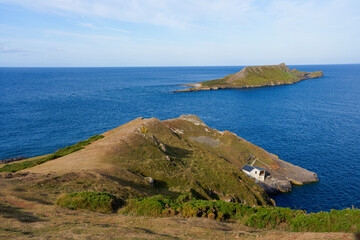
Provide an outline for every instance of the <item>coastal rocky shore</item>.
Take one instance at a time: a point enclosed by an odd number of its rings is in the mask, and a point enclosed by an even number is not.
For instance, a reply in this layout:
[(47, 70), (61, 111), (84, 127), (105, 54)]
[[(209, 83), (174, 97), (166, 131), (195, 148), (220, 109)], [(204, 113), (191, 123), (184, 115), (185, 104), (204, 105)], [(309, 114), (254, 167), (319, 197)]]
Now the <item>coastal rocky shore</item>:
[(3, 159), (1, 160), (0, 158), (0, 164), (4, 164), (13, 162), (23, 160), (28, 158), (21, 156), (19, 157), (11, 158)]

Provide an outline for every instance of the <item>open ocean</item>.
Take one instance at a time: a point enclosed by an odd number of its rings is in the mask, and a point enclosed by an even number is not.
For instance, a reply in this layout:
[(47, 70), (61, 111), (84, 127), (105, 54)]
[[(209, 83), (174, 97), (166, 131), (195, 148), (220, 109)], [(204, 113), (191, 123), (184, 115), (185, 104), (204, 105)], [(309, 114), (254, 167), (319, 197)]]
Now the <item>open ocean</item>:
[(304, 209), (308, 211), (325, 211), (355, 207), (360, 208), (360, 65), (306, 65), (302, 66), (289, 66), (305, 71), (323, 70), (325, 78), (308, 80), (292, 85), (251, 89), (208, 91), (181, 93), (171, 92), (185, 87), (177, 84), (190, 83), (219, 78), (238, 71), (243, 67), (236, 66), (222, 67), (144, 67), (122, 68), (0, 68), (0, 159), (21, 156), (29, 157), (46, 154), (114, 128), (140, 116), (147, 118), (154, 117), (161, 119), (175, 118), (184, 114), (196, 114), (212, 128), (231, 131), (266, 150), (279, 156), (279, 158), (317, 173), (320, 180), (318, 183), (295, 187), (292, 192), (273, 196), (278, 206)]

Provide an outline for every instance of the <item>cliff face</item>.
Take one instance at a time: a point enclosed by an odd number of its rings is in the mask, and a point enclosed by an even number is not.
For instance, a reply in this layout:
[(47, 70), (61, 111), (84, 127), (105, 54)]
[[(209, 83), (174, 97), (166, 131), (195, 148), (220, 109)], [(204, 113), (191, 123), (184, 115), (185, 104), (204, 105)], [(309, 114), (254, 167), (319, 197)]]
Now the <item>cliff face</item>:
[[(26, 174), (30, 172), (38, 181), (35, 187), (58, 192), (70, 192), (84, 190), (103, 191), (112, 193), (122, 199), (159, 194), (177, 196), (181, 194), (190, 194), (196, 198), (211, 199), (220, 199), (245, 203), (251, 206), (260, 205), (273, 205), (272, 201), (261, 187), (269, 192), (291, 190), (292, 183), (301, 184), (318, 180), (316, 174), (278, 159), (275, 155), (271, 154), (228, 131), (221, 132), (210, 128), (196, 116), (189, 115), (173, 119), (161, 121), (155, 118), (149, 119), (139, 118), (103, 134), (104, 138), (95, 141), (83, 149), (60, 158), (46, 162), (40, 165), (23, 170), (16, 174)], [(264, 184), (257, 184), (240, 170), (243, 166), (251, 163), (259, 167), (266, 168), (268, 175)]]
[(291, 70), (283, 63), (277, 65), (253, 66), (243, 68), (242, 70), (238, 72), (224, 77), (224, 78), (207, 81), (196, 84), (188, 84), (195, 87), (178, 91), (179, 92), (195, 91), (206, 90), (213, 90), (231, 88), (249, 88), (254, 87), (273, 86), (278, 85), (293, 84), (302, 80), (323, 77), (323, 71), (311, 72), (307, 72), (299, 71), (295, 69)]

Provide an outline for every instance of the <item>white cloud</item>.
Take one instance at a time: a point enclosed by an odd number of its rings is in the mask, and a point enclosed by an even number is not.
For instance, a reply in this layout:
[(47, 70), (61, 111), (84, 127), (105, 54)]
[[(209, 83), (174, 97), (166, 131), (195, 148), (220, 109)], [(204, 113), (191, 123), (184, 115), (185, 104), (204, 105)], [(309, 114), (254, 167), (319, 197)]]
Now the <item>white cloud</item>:
[(80, 22), (78, 23), (77, 24), (77, 25), (83, 27), (95, 30), (106, 30), (119, 32), (124, 33), (130, 33), (130, 31), (119, 28), (109, 27), (106, 26), (102, 27), (97, 26), (91, 23), (85, 22)]
[(77, 0), (0, 0), (1, 3), (14, 4), (38, 11), (62, 14), (72, 14), (89, 17), (98, 17), (118, 20), (122, 21), (144, 23), (184, 28), (197, 22), (206, 21), (238, 21), (248, 11), (252, 9), (254, 0), (180, 0), (105, 0), (101, 1)]
[(78, 38), (94, 39), (107, 40), (123, 40), (126, 38), (122, 37), (113, 36), (105, 35), (99, 35), (87, 34), (83, 34), (71, 32), (62, 31), (54, 30), (47, 30), (46, 32), (50, 34), (53, 34), (61, 36), (68, 36)]
[(91, 23), (85, 22), (80, 22), (76, 25), (83, 27), (92, 29), (97, 30), (102, 29), (98, 27)]
[[(0, 25), (0, 31), (3, 35), (18, 41), (7, 44), (7, 48), (0, 46), (0, 52), (20, 52), (31, 48), (31, 53), (40, 52), (51, 55), (56, 63), (56, 50), (59, 46), (66, 51), (57, 55), (66, 63), (85, 64), (96, 60), (99, 64), (118, 65), (185, 65), (268, 64), (283, 61), (290, 63), (324, 63), (359, 62), (360, 50), (358, 43), (360, 39), (360, 28), (357, 26), (360, 20), (360, 0), (303, 0), (299, 1), (277, 0), (127, 0), (0, 0), (1, 3), (25, 8), (46, 14), (39, 14), (38, 18), (54, 20), (43, 29), (43, 25), (33, 24), (31, 30), (20, 21), (31, 21), (32, 15), (19, 17), (19, 22), (10, 20), (5, 22), (13, 26)], [(39, 42), (30, 42), (31, 37), (43, 41), (55, 41), (45, 45)], [(104, 59), (88, 60), (94, 55), (101, 55)], [(61, 18), (51, 18), (55, 14), (68, 21), (61, 22)], [(152, 25), (167, 26), (159, 28)], [(130, 24), (125, 22), (139, 23), (141, 24)], [(18, 54), (11, 54), (15, 58)], [(41, 56), (37, 54), (34, 58)]]
[(28, 51), (24, 49), (20, 48), (5, 46), (4, 43), (0, 43), (0, 53), (19, 53), (24, 54), (28, 53)]
[(108, 27), (104, 27), (104, 29), (112, 31), (120, 32), (125, 33), (130, 33), (130, 31), (118, 28)]
[(63, 52), (66, 51), (62, 48), (49, 48), (48, 51), (51, 52)]

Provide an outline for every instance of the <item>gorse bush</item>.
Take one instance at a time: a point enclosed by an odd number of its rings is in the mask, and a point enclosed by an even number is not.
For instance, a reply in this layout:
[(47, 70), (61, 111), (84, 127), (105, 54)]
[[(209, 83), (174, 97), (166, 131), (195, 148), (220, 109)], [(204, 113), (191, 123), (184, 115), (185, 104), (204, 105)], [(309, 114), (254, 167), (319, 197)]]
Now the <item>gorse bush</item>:
[(293, 210), (289, 208), (273, 207), (250, 207), (242, 204), (222, 201), (214, 201), (190, 199), (182, 194), (177, 200), (172, 200), (164, 196), (159, 195), (153, 197), (133, 199), (129, 200), (126, 206), (120, 210), (120, 213), (128, 215), (157, 217), (174, 216), (178, 216), (186, 218), (191, 217), (198, 217), (209, 218), (219, 220), (236, 220), (241, 223), (251, 227), (271, 229), (278, 229), (294, 231), (333, 232), (360, 232), (360, 209), (333, 210), (330, 212), (323, 212), (307, 214), (301, 210)]
[(73, 145), (57, 150), (56, 152), (45, 157), (33, 160), (30, 160), (17, 163), (7, 164), (1, 168), (0, 167), (0, 172), (15, 172), (28, 168), (48, 162), (47, 161), (62, 157), (69, 154), (82, 149), (86, 146), (97, 140), (98, 140), (104, 137), (105, 136), (99, 135), (95, 135), (84, 141), (79, 142)]
[(157, 195), (157, 196), (147, 198), (143, 198), (133, 199), (128, 200), (127, 206), (121, 210), (121, 213), (128, 215), (143, 216), (160, 217), (164, 215), (163, 213), (164, 211), (172, 202), (170, 199), (161, 195)]
[(164, 216), (179, 216), (187, 218), (190, 217), (205, 217), (219, 220), (238, 219), (245, 215), (254, 211), (252, 208), (241, 204), (222, 201), (215, 201), (199, 200), (193, 199), (186, 201), (188, 198), (181, 195), (177, 200), (172, 200), (167, 197), (160, 195), (151, 197), (134, 199), (129, 200), (124, 208), (120, 210), (120, 213), (128, 215), (143, 216), (151, 216), (155, 217)]
[(290, 223), (292, 231), (297, 231), (326, 232), (360, 232), (360, 209), (346, 209), (344, 210), (332, 210), (329, 212), (325, 212), (311, 213), (307, 215), (305, 214), (300, 215), (293, 219)]
[(120, 200), (117, 199), (112, 195), (108, 193), (98, 192), (80, 192), (76, 193), (71, 193), (62, 195), (57, 199), (56, 204), (60, 206), (75, 210), (80, 209), (84, 209), (106, 213), (112, 213), (116, 211), (121, 204)]
[(147, 127), (143, 126), (142, 127), (141, 125), (140, 130), (143, 134), (146, 134), (148, 131)]
[(257, 209), (254, 213), (250, 215), (248, 219), (245, 223), (246, 225), (259, 228), (263, 228), (272, 229), (280, 227), (287, 224), (288, 223), (298, 215), (302, 215), (306, 216), (304, 211), (296, 210), (291, 210), (290, 208), (270, 207), (262, 207)]

